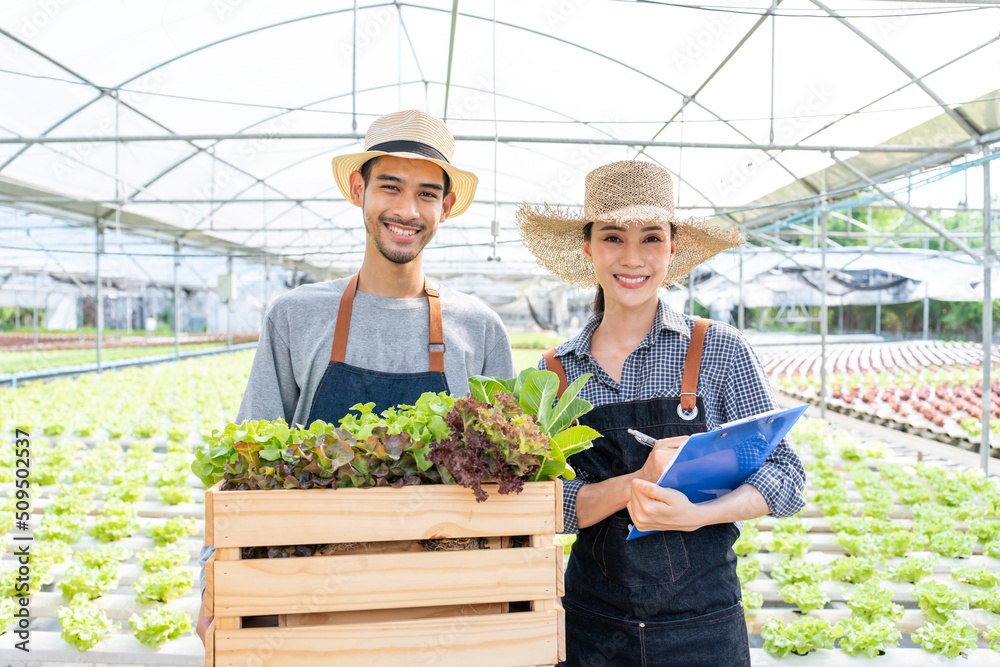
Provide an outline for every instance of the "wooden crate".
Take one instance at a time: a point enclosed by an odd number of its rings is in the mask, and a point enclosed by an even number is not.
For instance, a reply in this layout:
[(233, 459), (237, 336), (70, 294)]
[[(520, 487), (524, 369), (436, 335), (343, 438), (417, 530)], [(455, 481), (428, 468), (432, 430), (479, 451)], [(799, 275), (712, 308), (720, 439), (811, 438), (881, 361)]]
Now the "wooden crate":
[[(363, 489), (243, 491), (221, 491), (219, 484), (206, 492), (206, 542), (217, 549), (206, 568), (205, 603), (213, 620), (206, 642), (207, 667), (253, 666), (296, 667), (335, 664), (339, 667), (420, 664), (502, 667), (555, 664), (565, 658), (564, 617), (558, 599), (563, 593), (562, 547), (554, 543), (554, 533), (562, 531), (562, 484), (557, 481), (527, 483), (521, 494), (500, 496), (494, 484), (485, 503), (476, 503), (472, 490), (450, 485)], [(336, 555), (274, 559), (241, 559), (242, 547), (394, 542), (386, 548), (356, 548)], [(484, 537), (489, 548), (464, 551), (425, 551), (414, 541), (427, 539)], [(278, 627), (253, 627), (248, 617), (278, 616)], [(511, 536), (528, 536), (525, 546), (511, 548)]]

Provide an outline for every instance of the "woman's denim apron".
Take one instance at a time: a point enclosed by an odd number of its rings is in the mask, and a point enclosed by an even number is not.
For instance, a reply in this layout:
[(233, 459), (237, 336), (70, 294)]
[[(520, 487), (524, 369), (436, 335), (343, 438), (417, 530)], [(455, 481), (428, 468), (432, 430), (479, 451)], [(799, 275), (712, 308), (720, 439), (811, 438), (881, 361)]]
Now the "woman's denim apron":
[(423, 392), (449, 391), (444, 371), (444, 343), (440, 300), (438, 291), (425, 282), (425, 292), (429, 306), (430, 330), (428, 349), (430, 353), (430, 368), (428, 372), (414, 373), (397, 373), (379, 372), (348, 365), (344, 362), (354, 296), (357, 288), (358, 278), (357, 273), (350, 279), (340, 302), (331, 352), (331, 359), (314, 397), (307, 424), (319, 419), (335, 425), (358, 403), (376, 402), (375, 414), (398, 404), (414, 404)]
[[(567, 666), (653, 666), (716, 667), (750, 664), (747, 632), (732, 547), (740, 532), (733, 523), (706, 526), (692, 532), (664, 531), (626, 542), (631, 521), (626, 508), (594, 525), (582, 529), (573, 547), (565, 577), (565, 594)], [(710, 321), (702, 319), (696, 326), (687, 355), (681, 397), (609, 404), (596, 408), (579, 420), (602, 434), (592, 448), (571, 457), (570, 463), (584, 481), (596, 482), (640, 470), (651, 451), (626, 432), (631, 427), (658, 439), (705, 432), (703, 401), (695, 395), (705, 329)], [(566, 379), (560, 362), (547, 366)]]

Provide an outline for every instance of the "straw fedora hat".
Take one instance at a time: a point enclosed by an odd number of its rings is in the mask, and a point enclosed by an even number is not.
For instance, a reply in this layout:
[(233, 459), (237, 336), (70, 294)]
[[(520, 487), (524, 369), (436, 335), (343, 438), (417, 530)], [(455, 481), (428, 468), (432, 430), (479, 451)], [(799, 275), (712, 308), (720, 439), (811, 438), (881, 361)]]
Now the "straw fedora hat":
[(583, 211), (575, 212), (558, 207), (522, 205), (516, 213), (516, 222), (525, 246), (536, 256), (539, 265), (555, 274), (567, 282), (585, 287), (596, 287), (598, 282), (592, 266), (582, 252), (583, 228), (587, 222), (608, 222), (623, 226), (645, 222), (671, 223), (675, 225), (676, 254), (670, 264), (662, 285), (667, 286), (680, 282), (698, 265), (720, 252), (740, 245), (746, 241), (737, 228), (729, 229), (708, 225), (704, 219), (678, 219), (675, 213), (672, 181), (667, 171), (658, 165), (646, 161), (630, 160), (603, 165), (586, 175)]
[(468, 209), (472, 202), (479, 179), (474, 174), (454, 167), (451, 163), (455, 148), (453, 136), (442, 121), (420, 110), (406, 110), (388, 114), (375, 120), (366, 133), (364, 152), (338, 156), (332, 159), (333, 174), (340, 191), (350, 201), (350, 174), (361, 169), (362, 165), (370, 159), (384, 155), (429, 161), (438, 165), (448, 174), (451, 183), (449, 192), (455, 192), (456, 200), (449, 217), (456, 217)]

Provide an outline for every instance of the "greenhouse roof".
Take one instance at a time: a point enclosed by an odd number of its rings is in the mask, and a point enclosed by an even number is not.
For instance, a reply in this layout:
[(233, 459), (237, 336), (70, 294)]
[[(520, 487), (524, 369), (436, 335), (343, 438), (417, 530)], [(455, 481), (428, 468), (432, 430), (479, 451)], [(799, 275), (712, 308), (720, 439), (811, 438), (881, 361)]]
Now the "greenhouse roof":
[[(100, 223), (169, 242), (248, 257), (271, 257), (308, 264), (321, 275), (346, 273), (360, 265), (365, 239), (358, 210), (342, 198), (330, 174), (332, 156), (361, 149), (366, 128), (375, 117), (400, 108), (421, 108), (444, 118), (457, 138), (456, 163), (481, 177), (475, 203), (468, 212), (443, 226), (425, 255), (428, 273), (524, 276), (540, 272), (519, 240), (512, 218), (520, 202), (579, 205), (586, 172), (611, 160), (652, 159), (676, 174), (678, 207), (684, 215), (711, 215), (722, 225), (740, 223), (753, 231), (816, 204), (825, 189), (832, 199), (931, 166), (980, 155), (1000, 134), (1000, 9), (993, 3), (721, 0), (708, 6), (687, 2), (487, 2), (483, 0), (367, 3), (302, 1), (275, 3), (223, 0), (207, 3), (24, 0), (4, 3), (0, 11), (0, 88), (0, 204), (89, 225)], [(494, 218), (501, 223), (495, 248), (490, 226)]]

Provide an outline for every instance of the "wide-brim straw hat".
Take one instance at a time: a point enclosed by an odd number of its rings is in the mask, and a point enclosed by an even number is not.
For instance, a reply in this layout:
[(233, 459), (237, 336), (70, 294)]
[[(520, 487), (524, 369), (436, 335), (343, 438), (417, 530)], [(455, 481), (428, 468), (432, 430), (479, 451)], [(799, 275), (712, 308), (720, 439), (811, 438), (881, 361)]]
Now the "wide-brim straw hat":
[(516, 223), (524, 243), (537, 259), (538, 264), (567, 282), (585, 287), (595, 287), (598, 282), (591, 263), (582, 252), (583, 228), (587, 222), (599, 223), (608, 222), (622, 226), (650, 222), (675, 225), (675, 253), (662, 284), (666, 287), (680, 282), (698, 265), (719, 253), (740, 245), (746, 241), (737, 228), (726, 229), (708, 224), (705, 219), (695, 218), (679, 219), (675, 213), (671, 177), (665, 169), (648, 161), (628, 160), (600, 166), (586, 176), (584, 205), (582, 210), (576, 211), (560, 207), (522, 205), (516, 213)]
[(350, 174), (359, 171), (364, 163), (373, 158), (385, 155), (409, 159), (426, 160), (440, 166), (450, 177), (450, 192), (454, 192), (457, 197), (448, 217), (456, 217), (465, 211), (472, 204), (479, 178), (470, 172), (459, 169), (451, 164), (455, 149), (454, 137), (442, 121), (420, 110), (405, 110), (388, 114), (375, 120), (366, 133), (364, 152), (338, 156), (332, 159), (333, 174), (338, 187), (347, 200), (351, 202), (350, 183)]

